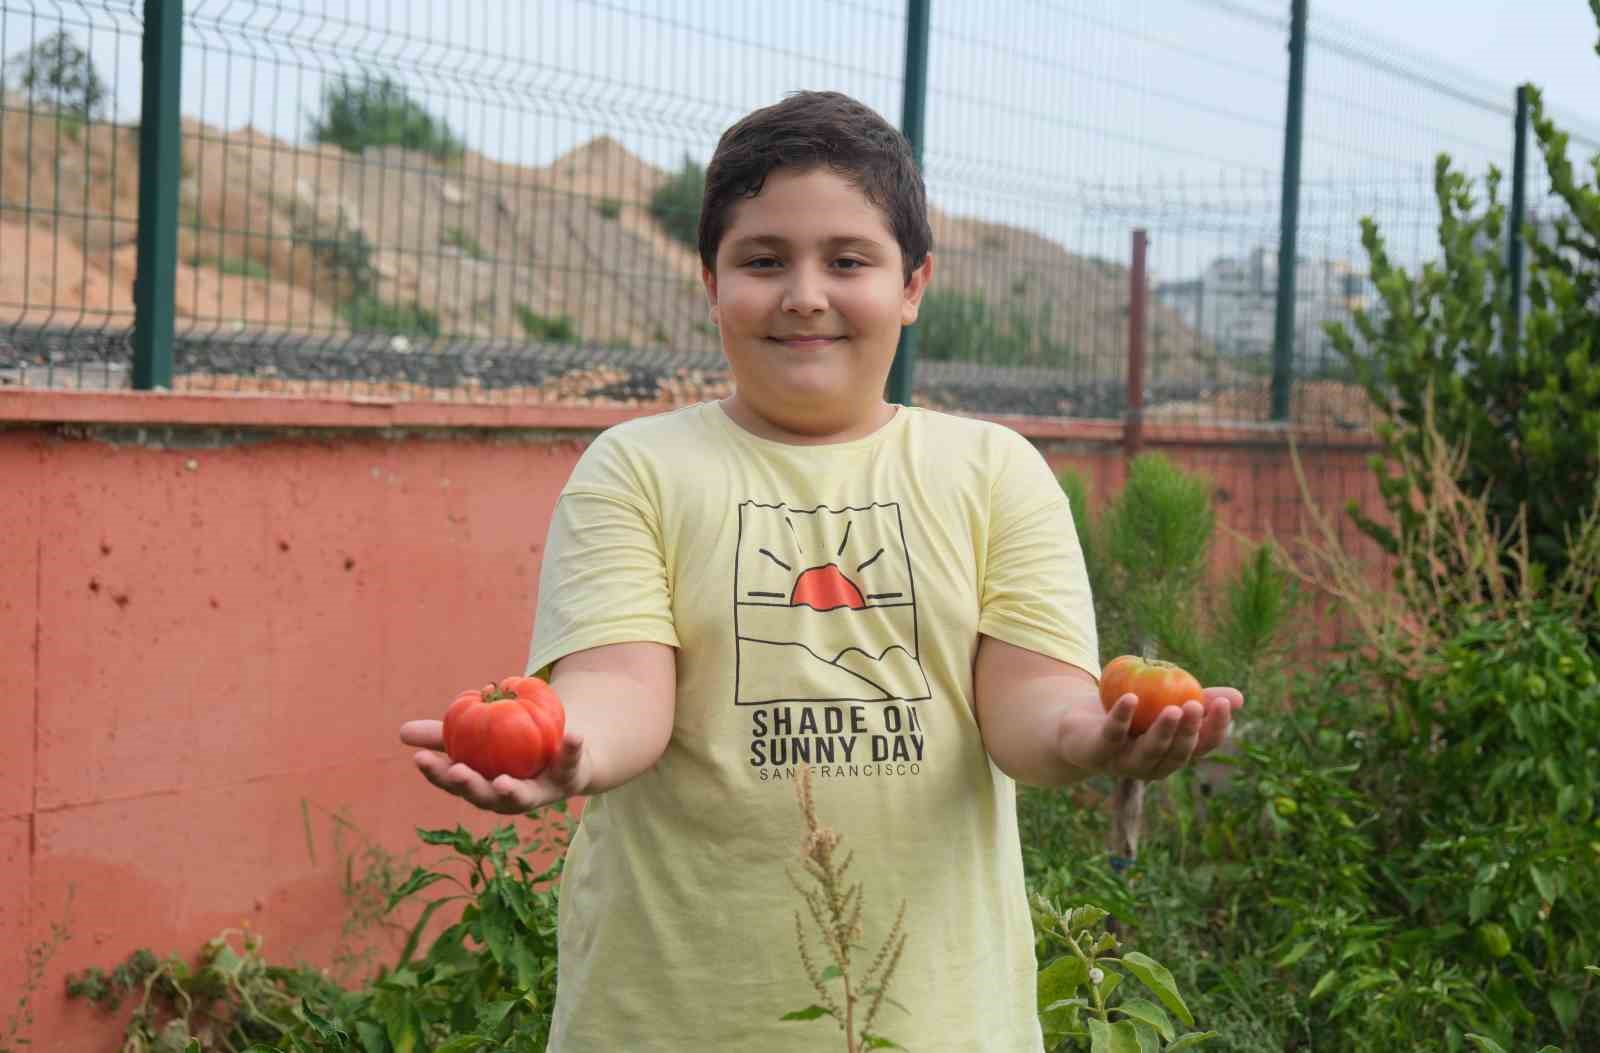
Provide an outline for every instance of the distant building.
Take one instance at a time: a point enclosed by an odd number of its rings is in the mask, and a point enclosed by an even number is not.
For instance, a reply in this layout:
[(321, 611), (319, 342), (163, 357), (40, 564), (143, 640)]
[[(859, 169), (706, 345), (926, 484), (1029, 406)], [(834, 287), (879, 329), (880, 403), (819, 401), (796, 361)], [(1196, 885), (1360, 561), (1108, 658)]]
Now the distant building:
[[(1186, 324), (1225, 357), (1269, 359), (1273, 351), (1278, 273), (1278, 253), (1259, 247), (1243, 258), (1225, 257), (1214, 259), (1197, 278), (1157, 284), (1154, 291), (1158, 300), (1178, 312)], [(1368, 280), (1346, 260), (1308, 260), (1301, 257), (1297, 265), (1295, 324), (1296, 361), (1313, 364), (1336, 357), (1320, 325), (1325, 321), (1346, 321), (1354, 308), (1363, 305)]]

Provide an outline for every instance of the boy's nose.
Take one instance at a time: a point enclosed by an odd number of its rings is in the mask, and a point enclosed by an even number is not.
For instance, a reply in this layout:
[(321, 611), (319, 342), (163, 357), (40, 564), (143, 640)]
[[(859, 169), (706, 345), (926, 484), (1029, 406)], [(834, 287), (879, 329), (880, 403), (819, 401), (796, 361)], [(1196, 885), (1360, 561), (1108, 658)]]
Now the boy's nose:
[(785, 311), (803, 314), (817, 313), (826, 310), (827, 302), (822, 290), (822, 284), (819, 278), (797, 269), (793, 274), (785, 290), (782, 307)]

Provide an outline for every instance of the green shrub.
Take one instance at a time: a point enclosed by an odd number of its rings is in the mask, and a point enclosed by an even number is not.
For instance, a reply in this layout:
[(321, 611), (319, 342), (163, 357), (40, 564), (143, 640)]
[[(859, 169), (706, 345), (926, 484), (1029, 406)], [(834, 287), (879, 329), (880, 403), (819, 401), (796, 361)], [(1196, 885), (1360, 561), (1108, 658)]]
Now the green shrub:
[(224, 258), (204, 257), (194, 257), (187, 262), (194, 267), (211, 267), (223, 274), (259, 279), (271, 278), (270, 272), (265, 265), (258, 261), (247, 257), (228, 257)]
[(359, 153), (367, 147), (392, 145), (421, 152), (442, 160), (452, 160), (464, 153), (463, 143), (444, 121), (434, 117), (412, 98), (405, 88), (387, 76), (375, 78), (365, 74), (358, 80), (342, 74), (323, 88), (320, 112), (311, 118), (310, 137), (316, 142), (336, 145), (348, 151)]
[(705, 187), (705, 172), (701, 166), (686, 156), (678, 172), (668, 177), (652, 194), (649, 212), (669, 235), (691, 249), (698, 250), (698, 228)]
[(1374, 220), (1363, 219), (1362, 232), (1382, 310), (1353, 313), (1357, 339), (1338, 322), (1325, 327), (1336, 349), (1388, 420), (1380, 429), (1386, 457), (1374, 460), (1384, 500), (1395, 523), (1391, 529), (1357, 513), (1362, 528), (1392, 552), (1398, 551), (1401, 534), (1416, 531), (1431, 494), (1421, 480), (1389, 470), (1403, 452), (1419, 454), (1425, 403), (1431, 398), (1436, 425), (1450, 447), (1468, 446), (1459, 482), (1469, 493), (1487, 492), (1492, 524), (1504, 531), (1525, 509), (1534, 560), (1552, 574), (1563, 568), (1566, 534), (1584, 512), (1600, 476), (1600, 269), (1600, 167), (1594, 168), (1594, 185), (1579, 184), (1566, 155), (1568, 138), (1546, 117), (1537, 91), (1532, 93), (1533, 124), (1562, 216), (1557, 222), (1555, 245), (1542, 241), (1531, 226), (1527, 289), (1529, 309), (1520, 339), (1515, 338), (1506, 262), (1507, 210), (1499, 198), (1500, 172), (1491, 168), (1481, 209), (1466, 178), (1441, 154), (1434, 170), (1442, 257), (1413, 276), (1393, 263)]
[(516, 305), (515, 312), (525, 334), (531, 339), (544, 342), (557, 343), (575, 342), (578, 337), (575, 325), (567, 315), (560, 315), (554, 318), (548, 318), (535, 312), (525, 305)]
[(458, 249), (469, 258), (480, 261), (490, 259), (489, 255), (475, 237), (458, 227), (452, 227), (445, 230), (443, 237), (444, 244)]
[[(253, 1049), (259, 1053), (309, 1053), (328, 1049), (542, 1052), (548, 1039), (555, 987), (560, 859), (543, 872), (534, 871), (523, 854), (550, 843), (562, 847), (571, 828), (557, 826), (524, 843), (511, 825), (477, 838), (463, 828), (417, 831), (425, 844), (450, 848), (454, 854), (432, 868), (417, 867), (387, 898), (382, 912), (391, 916), (403, 904), (414, 906), (436, 883), (449, 882), (461, 891), (423, 901), (397, 958), (362, 987), (346, 991), (314, 968), (273, 965), (266, 960), (259, 936), (231, 930), (208, 942), (195, 969), (174, 954), (161, 959), (142, 948), (112, 970), (90, 969), (68, 977), (68, 993), (113, 1012), (126, 1000), (134, 1000), (124, 1049), (212, 1051)], [(423, 949), (422, 938), (436, 914), (454, 904), (462, 905), (458, 916)]]
[(441, 331), (437, 315), (418, 304), (393, 304), (381, 300), (371, 293), (360, 293), (345, 302), (340, 309), (351, 329), (357, 332), (379, 332), (388, 334), (438, 336)]
[(1055, 308), (1048, 301), (1035, 314), (1018, 301), (1009, 301), (997, 308), (988, 304), (983, 294), (934, 289), (925, 294), (918, 316), (918, 356), (935, 361), (966, 361), (997, 365), (1063, 366), (1074, 360), (1070, 347), (1049, 337)]
[(596, 205), (596, 209), (603, 218), (613, 221), (619, 217), (622, 209), (622, 201), (612, 197), (604, 197)]

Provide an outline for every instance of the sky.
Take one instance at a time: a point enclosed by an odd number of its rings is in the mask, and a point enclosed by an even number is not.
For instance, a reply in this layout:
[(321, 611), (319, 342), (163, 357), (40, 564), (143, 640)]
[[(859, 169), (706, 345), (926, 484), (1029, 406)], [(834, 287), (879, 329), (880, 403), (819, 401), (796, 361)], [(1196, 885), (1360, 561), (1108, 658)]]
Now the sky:
[[(807, 0), (758, 6), (742, 0), (231, 0), (187, 0), (183, 112), (229, 130), (249, 126), (300, 142), (321, 89), (335, 74), (366, 69), (394, 76), (474, 147), (500, 160), (541, 165), (602, 133), (658, 166), (708, 159), (719, 131), (745, 112), (797, 88), (836, 88), (858, 96), (899, 122), (905, 0)], [(1123, 259), (1132, 226), (1153, 231), (1152, 268), (1168, 278), (1195, 271), (1211, 258), (1274, 242), (1282, 166), (1288, 0), (933, 0), (925, 162), (931, 200), (941, 209), (1037, 230), (1081, 253)], [(1426, 253), (1432, 224), (1431, 168), (1441, 151), (1474, 177), (1510, 163), (1512, 89), (1522, 79), (1540, 84), (1561, 123), (1600, 151), (1600, 60), (1589, 0), (1312, 0), (1301, 199), (1302, 250), (1334, 259), (1360, 256), (1358, 216), (1373, 215), (1393, 234), (1401, 258)], [(86, 44), (113, 88), (115, 115), (132, 122), (139, 107), (139, 0), (0, 0), (0, 57), (12, 55), (61, 26)]]

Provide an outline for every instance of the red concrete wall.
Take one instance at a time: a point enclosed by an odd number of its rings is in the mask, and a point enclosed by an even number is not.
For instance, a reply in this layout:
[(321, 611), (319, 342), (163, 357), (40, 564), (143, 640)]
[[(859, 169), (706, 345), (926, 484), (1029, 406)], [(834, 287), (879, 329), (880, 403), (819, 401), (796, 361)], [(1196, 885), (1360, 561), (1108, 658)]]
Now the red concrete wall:
[[(522, 669), (531, 630), (540, 548), (556, 495), (587, 438), (627, 413), (594, 410), (15, 391), (0, 396), (0, 690), (7, 729), (0, 742), (0, 1033), (27, 977), (26, 950), (66, 921), (71, 936), (47, 964), (34, 1004), (33, 1048), (75, 1053), (115, 1048), (119, 1024), (62, 995), (67, 972), (116, 963), (137, 947), (189, 955), (220, 930), (249, 920), (274, 960), (328, 962), (344, 915), (330, 815), (337, 812), (399, 855), (416, 848), (415, 826), (495, 823), (423, 784), (395, 734), (402, 719), (438, 714), (457, 688)], [(1149, 445), (1217, 479), (1223, 519), (1246, 532), (1290, 528), (1298, 499), (1281, 450), (1250, 436), (1152, 431)], [(1011, 422), (1033, 436), (1057, 466), (1077, 465), (1100, 495), (1116, 490), (1124, 463), (1117, 428), (1063, 422)], [(1361, 447), (1313, 450), (1324, 492), (1362, 477)]]

